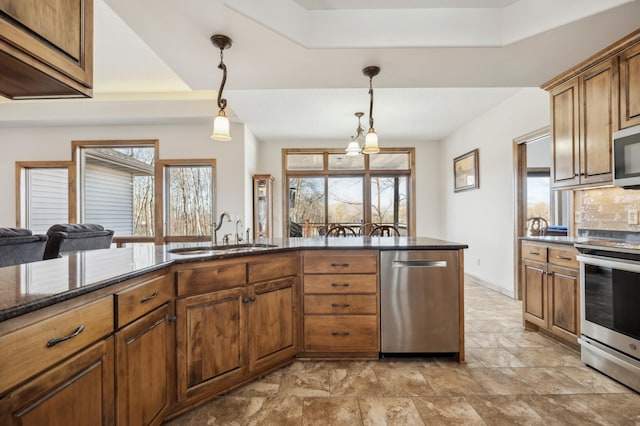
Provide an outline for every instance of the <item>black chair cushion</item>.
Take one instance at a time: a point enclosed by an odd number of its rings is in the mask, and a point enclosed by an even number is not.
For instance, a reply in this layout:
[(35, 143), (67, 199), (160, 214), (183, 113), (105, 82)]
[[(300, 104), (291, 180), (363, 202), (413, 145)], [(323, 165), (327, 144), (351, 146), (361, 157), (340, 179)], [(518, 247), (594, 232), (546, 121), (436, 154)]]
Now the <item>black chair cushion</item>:
[(20, 264), (42, 260), (48, 236), (39, 234), (33, 235), (31, 230), (18, 228), (0, 228), (0, 267)]
[(44, 260), (59, 257), (61, 252), (67, 252), (108, 248), (111, 246), (114, 231), (110, 230), (105, 230), (102, 225), (94, 224), (57, 224), (50, 227), (47, 233), (49, 239), (47, 243), (44, 255)]

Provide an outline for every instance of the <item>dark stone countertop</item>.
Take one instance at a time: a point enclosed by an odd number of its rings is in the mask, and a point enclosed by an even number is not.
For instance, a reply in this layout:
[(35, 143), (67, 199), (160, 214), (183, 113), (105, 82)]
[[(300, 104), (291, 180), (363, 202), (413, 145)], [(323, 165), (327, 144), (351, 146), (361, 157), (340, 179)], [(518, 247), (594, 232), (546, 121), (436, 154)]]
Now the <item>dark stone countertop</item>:
[(584, 237), (562, 236), (522, 236), (518, 239), (524, 240), (541, 242), (548, 243), (552, 243), (568, 245), (573, 245), (576, 243), (580, 243), (585, 242), (593, 238)]
[(260, 240), (256, 243), (272, 244), (276, 246), (253, 250), (249, 249), (223, 253), (212, 251), (206, 251), (196, 254), (176, 254), (169, 251), (178, 248), (210, 246), (206, 243), (177, 243), (155, 246), (151, 244), (134, 244), (130, 247), (114, 249), (94, 250), (68, 254), (60, 258), (0, 268), (0, 321), (4, 321), (90, 292), (176, 264), (206, 261), (295, 250), (336, 249), (415, 250), (455, 250), (468, 248), (467, 244), (463, 244), (425, 237), (411, 238), (407, 237), (380, 237), (318, 238), (299, 238)]

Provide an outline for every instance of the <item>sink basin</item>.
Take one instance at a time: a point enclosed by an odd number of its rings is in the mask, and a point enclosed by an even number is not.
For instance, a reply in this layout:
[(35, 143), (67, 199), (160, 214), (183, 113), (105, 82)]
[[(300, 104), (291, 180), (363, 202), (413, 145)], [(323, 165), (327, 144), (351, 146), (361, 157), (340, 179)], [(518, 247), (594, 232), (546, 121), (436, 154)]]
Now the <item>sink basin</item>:
[(239, 252), (249, 252), (263, 250), (268, 248), (277, 247), (277, 245), (258, 243), (249, 243), (247, 244), (239, 244), (221, 245), (211, 246), (193, 247), (170, 249), (169, 252), (174, 254), (185, 255), (190, 255), (207, 254), (212, 255)]

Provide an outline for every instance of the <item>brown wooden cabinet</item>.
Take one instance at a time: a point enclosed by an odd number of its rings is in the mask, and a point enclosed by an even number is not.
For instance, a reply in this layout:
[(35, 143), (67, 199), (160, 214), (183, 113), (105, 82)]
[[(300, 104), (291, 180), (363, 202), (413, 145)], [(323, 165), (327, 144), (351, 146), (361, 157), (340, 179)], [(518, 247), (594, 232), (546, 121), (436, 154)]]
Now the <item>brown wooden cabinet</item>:
[(0, 0), (0, 78), (0, 94), (13, 99), (73, 97), (88, 97), (92, 96), (93, 74), (93, 0), (52, 0), (44, 2), (39, 0)]
[(640, 124), (640, 42), (622, 51), (619, 57), (620, 91), (620, 119), (619, 128), (625, 128)]
[(561, 84), (550, 91), (552, 126), (552, 184), (554, 188), (560, 188), (609, 183), (612, 179), (612, 133), (616, 129), (615, 124), (617, 115), (618, 95), (618, 81), (617, 58), (612, 58), (589, 69), (582, 74)]
[(604, 49), (593, 56), (544, 84), (542, 88), (550, 92), (552, 151), (552, 188), (574, 188), (605, 185), (612, 183), (612, 133), (620, 129), (640, 124), (640, 29)]
[(102, 340), (11, 391), (0, 399), (0, 425), (115, 425), (114, 400), (115, 391), (114, 380), (114, 351), (113, 338)]
[(161, 424), (172, 403), (175, 378), (175, 343), (173, 322), (173, 275), (166, 274), (149, 279), (115, 294), (117, 321), (120, 328), (116, 333), (116, 383), (117, 387), (116, 408), (116, 417), (118, 425), (156, 425)]
[[(192, 402), (213, 395), (294, 359), (297, 352), (297, 333), (296, 308), (299, 257), (297, 251), (279, 254), (248, 257), (241, 260), (226, 260), (210, 262), (196, 268), (178, 271), (178, 287), (180, 298), (176, 301), (177, 324), (177, 376), (179, 408), (186, 407)], [(188, 286), (191, 279), (197, 284), (192, 287)]]
[(577, 338), (580, 332), (579, 300), (579, 276), (578, 263), (576, 259), (577, 251), (571, 246), (556, 245), (529, 241), (522, 241), (522, 280), (524, 288), (523, 309), (523, 318), (525, 326), (546, 330), (572, 344), (577, 344)]
[(380, 346), (379, 325), (378, 252), (371, 250), (336, 250), (326, 251), (304, 251), (303, 306), (303, 356), (314, 357), (331, 357), (335, 355), (377, 358)]

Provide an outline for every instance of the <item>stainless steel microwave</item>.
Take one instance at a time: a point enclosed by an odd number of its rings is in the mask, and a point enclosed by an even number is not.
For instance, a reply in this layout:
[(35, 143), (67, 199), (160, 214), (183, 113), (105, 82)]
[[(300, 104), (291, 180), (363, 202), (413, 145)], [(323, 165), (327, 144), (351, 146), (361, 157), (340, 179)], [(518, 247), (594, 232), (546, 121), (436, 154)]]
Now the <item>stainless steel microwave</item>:
[(613, 157), (614, 173), (613, 180), (614, 186), (640, 188), (640, 125), (636, 125), (613, 133)]

